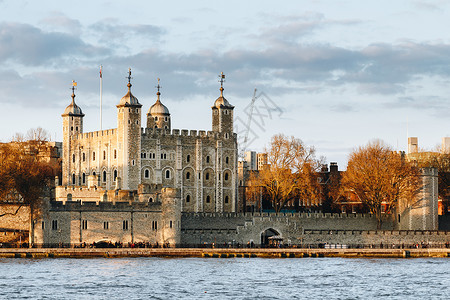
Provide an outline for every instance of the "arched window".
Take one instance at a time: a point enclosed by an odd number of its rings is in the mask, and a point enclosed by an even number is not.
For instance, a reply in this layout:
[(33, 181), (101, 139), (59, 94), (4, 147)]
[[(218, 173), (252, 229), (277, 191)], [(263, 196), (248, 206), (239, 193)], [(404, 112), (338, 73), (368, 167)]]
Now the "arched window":
[(186, 198), (186, 203), (189, 203), (190, 201), (190, 195), (187, 195)]
[(117, 169), (115, 170), (114, 171), (113, 175), (113, 179), (115, 182), (118, 176), (118, 172)]
[(164, 118), (165, 122), (169, 121), (168, 120), (168, 117), (167, 116)]
[(229, 177), (229, 174), (227, 173), (225, 173), (224, 177), (225, 181), (228, 181)]
[(209, 180), (209, 173), (208, 171), (205, 175), (205, 179), (208, 180)]
[(225, 159), (225, 163), (228, 164), (229, 162), (229, 157), (226, 157)]
[(206, 163), (209, 163), (210, 161), (210, 156), (207, 156), (206, 159)]
[(225, 196), (225, 203), (228, 203), (229, 201), (229, 197), (227, 196)]
[(158, 121), (158, 117), (156, 115), (154, 119), (156, 120), (154, 121)]
[(95, 170), (93, 173), (94, 177), (96, 174)]
[(186, 162), (189, 163), (190, 161), (190, 155), (187, 155), (186, 158)]
[(170, 170), (166, 170), (165, 173), (165, 177), (166, 179), (170, 179)]
[(72, 184), (75, 185), (76, 181), (76, 179), (75, 174), (72, 174)]
[(105, 182), (106, 182), (106, 171), (103, 171), (102, 176), (102, 181)]
[(149, 202), (153, 202), (153, 198), (151, 196), (149, 199)]
[(210, 203), (210, 197), (209, 194), (206, 198), (206, 203)]
[(144, 172), (144, 178), (148, 179), (150, 177), (150, 173), (148, 169), (147, 168)]
[(186, 179), (189, 180), (190, 178), (190, 172), (187, 172), (186, 175)]

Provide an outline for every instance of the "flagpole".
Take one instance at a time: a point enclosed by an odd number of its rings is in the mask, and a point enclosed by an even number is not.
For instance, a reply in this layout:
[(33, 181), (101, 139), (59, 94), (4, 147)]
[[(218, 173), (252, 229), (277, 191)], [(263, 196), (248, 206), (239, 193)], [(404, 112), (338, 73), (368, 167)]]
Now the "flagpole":
[(100, 129), (102, 132), (102, 65), (100, 65)]

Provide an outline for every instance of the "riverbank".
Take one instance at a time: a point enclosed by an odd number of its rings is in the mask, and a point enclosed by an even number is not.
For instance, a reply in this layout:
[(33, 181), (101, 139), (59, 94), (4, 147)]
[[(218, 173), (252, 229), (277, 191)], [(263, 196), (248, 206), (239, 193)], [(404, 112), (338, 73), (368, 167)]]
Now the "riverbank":
[(302, 249), (298, 248), (280, 249), (234, 249), (226, 248), (222, 249), (200, 248), (108, 248), (101, 249), (97, 248), (49, 248), (41, 249), (9, 248), (0, 248), (0, 258), (85, 258), (108, 257), (114, 258), (123, 257), (194, 257), (217, 258), (232, 258), (236, 257), (249, 258), (295, 258), (318, 257), (335, 257), (358, 258), (396, 258), (439, 257), (450, 257), (450, 249), (440, 248), (416, 249)]

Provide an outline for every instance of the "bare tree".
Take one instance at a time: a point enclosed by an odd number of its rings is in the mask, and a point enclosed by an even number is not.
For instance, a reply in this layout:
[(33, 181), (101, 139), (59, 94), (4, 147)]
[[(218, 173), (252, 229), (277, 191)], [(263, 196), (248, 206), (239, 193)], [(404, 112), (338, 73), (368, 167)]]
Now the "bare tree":
[(261, 193), (266, 194), (277, 214), (289, 202), (300, 198), (314, 201), (318, 199), (320, 186), (317, 181), (317, 172), (320, 168), (321, 164), (319, 160), (315, 158), (315, 151), (314, 147), (307, 147), (300, 139), (293, 137), (287, 137), (281, 134), (272, 137), (270, 145), (266, 150), (267, 156), (267, 165), (262, 168), (259, 172), (251, 175), (250, 179), (251, 193)]
[(355, 150), (350, 155), (347, 170), (344, 174), (342, 180), (342, 187), (344, 191), (354, 193), (369, 208), (371, 213), (375, 215), (377, 220), (377, 228), (380, 229), (383, 221), (382, 206), (386, 208), (386, 213), (390, 213), (396, 206), (400, 199), (412, 200), (418, 192), (420, 186), (419, 179), (419, 170), (415, 165), (407, 161), (402, 153), (395, 152), (388, 146), (381, 141), (377, 140)]
[[(0, 179), (1, 183), (5, 183), (0, 188), (0, 195), (4, 201), (11, 201), (25, 205), (30, 206), (30, 246), (32, 246), (34, 234), (34, 218), (41, 206), (42, 196), (51, 184), (54, 177), (59, 167), (58, 163), (50, 160), (46, 154), (49, 150), (46, 132), (40, 128), (31, 130), (27, 134), (28, 139), (17, 133), (11, 143), (1, 145), (0, 150)], [(20, 205), (16, 212), (20, 209)]]

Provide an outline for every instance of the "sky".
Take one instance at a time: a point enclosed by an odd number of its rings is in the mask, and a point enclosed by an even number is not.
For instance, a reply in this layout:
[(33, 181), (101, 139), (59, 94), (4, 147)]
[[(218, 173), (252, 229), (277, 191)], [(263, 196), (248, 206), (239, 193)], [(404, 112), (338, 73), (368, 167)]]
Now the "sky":
[[(327, 162), (338, 162), (339, 169), (345, 169), (350, 151), (375, 139), (381, 139), (397, 150), (407, 151), (407, 136), (419, 137), (419, 147), (429, 150), (441, 144), (441, 138), (450, 135), (449, 116), (450, 100), (450, 1), (438, 0), (381, 0), (233, 1), (122, 1), (0, 0), (0, 141), (8, 141), (17, 132), (24, 133), (31, 128), (42, 127), (50, 133), (52, 140), (62, 141), (62, 113), (70, 101), (72, 79), (77, 82), (76, 101), (85, 114), (84, 132), (117, 127), (117, 105), (126, 92), (128, 67), (132, 70), (132, 91), (143, 106), (143, 125), (148, 109), (156, 100), (157, 77), (161, 79), (161, 100), (170, 110), (173, 129), (211, 130), (211, 107), (219, 94), (218, 76), (222, 71), (226, 76), (224, 95), (235, 108), (235, 129), (241, 142), (248, 135), (246, 150), (262, 151), (273, 135), (280, 133), (299, 138), (306, 144), (316, 148), (317, 156), (324, 156)], [(103, 65), (102, 125), (100, 125), (100, 65)], [(249, 121), (250, 104), (255, 94), (253, 113)]]

